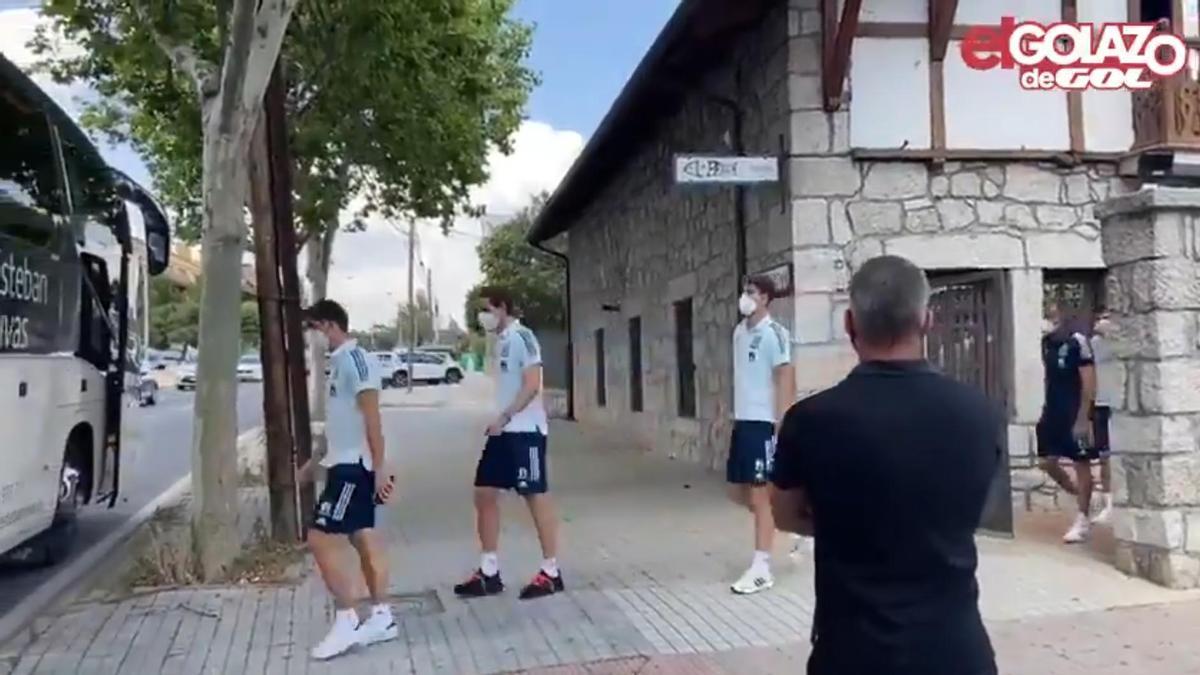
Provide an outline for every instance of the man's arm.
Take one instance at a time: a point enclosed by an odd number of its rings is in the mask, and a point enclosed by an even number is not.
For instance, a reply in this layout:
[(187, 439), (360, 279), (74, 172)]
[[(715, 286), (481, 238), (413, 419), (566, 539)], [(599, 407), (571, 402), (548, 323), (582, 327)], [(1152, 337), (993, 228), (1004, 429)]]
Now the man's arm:
[(1081, 386), (1080, 403), (1076, 421), (1076, 429), (1090, 429), (1091, 410), (1093, 405), (1096, 392), (1096, 378), (1094, 358), (1090, 343), (1086, 337), (1076, 334), (1075, 338), (1077, 342), (1079, 351), (1079, 374)]
[(771, 491), (771, 502), (776, 528), (782, 531), (809, 536), (814, 534), (814, 524), (811, 506), (804, 488), (782, 489), (773, 485)]
[(540, 392), (542, 387), (542, 367), (541, 362), (527, 366), (522, 372), (522, 387), (512, 404), (500, 413), (507, 423), (514, 416), (526, 408)]
[(776, 366), (773, 370), (776, 429), (777, 433), (781, 428), (784, 417), (795, 399), (796, 386), (793, 365), (789, 362)]
[(384, 466), (385, 456), (384, 440), (381, 428), (381, 419), (379, 403), (379, 391), (375, 389), (364, 389), (356, 394), (356, 402), (363, 414), (367, 441), (373, 465), (377, 470)]
[(772, 509), (777, 529), (798, 534), (811, 535), (814, 530), (812, 509), (804, 485), (807, 479), (801, 453), (801, 412), (797, 410), (798, 404), (787, 412), (779, 428), (770, 496)]

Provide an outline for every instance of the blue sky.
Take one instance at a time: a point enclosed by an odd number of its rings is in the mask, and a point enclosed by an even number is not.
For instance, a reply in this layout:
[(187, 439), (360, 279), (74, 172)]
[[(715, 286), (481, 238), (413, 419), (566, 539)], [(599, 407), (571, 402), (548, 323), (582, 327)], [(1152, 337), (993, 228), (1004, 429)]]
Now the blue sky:
[(678, 5), (679, 0), (518, 0), (515, 13), (519, 19), (537, 25), (530, 65), (542, 75), (543, 85), (530, 97), (529, 114), (531, 119), (547, 122), (556, 128), (577, 131), (586, 138), (590, 136), (651, 43)]

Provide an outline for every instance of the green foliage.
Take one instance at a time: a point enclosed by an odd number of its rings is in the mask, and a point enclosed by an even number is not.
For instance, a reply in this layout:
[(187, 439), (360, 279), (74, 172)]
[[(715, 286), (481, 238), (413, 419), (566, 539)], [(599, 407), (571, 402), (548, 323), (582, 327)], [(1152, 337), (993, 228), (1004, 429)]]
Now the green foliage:
[[(508, 18), (514, 0), (323, 0), (299, 3), (289, 25), (284, 50), (298, 227), (311, 234), (335, 223), (354, 193), (366, 197), (363, 213), (410, 214), (448, 220), (468, 205), (470, 187), (485, 182), (487, 153), (494, 147), (506, 151), (536, 76), (523, 65), (531, 44), (532, 28)], [(103, 101), (86, 108), (84, 124), (117, 140), (129, 141), (148, 162), (161, 200), (177, 214), (177, 234), (192, 241), (200, 237), (202, 124), (196, 84), (176, 71), (156, 40), (155, 31), (167, 40), (191, 47), (199, 57), (219, 67), (223, 38), (218, 15), (232, 4), (205, 0), (47, 0), (43, 7), (51, 28), (39, 30), (31, 46), (47, 59), (43, 65), (61, 82), (85, 80), (103, 94)], [(53, 46), (59, 36), (81, 44), (82, 54), (57, 54)]]
[[(552, 256), (531, 246), (525, 238), (534, 220), (549, 196), (543, 193), (513, 218), (496, 228), (477, 248), (484, 280), (481, 286), (491, 285), (504, 287), (512, 294), (522, 321), (534, 329), (549, 329), (565, 327), (565, 271), (561, 262)], [(469, 291), (466, 298), (465, 314), (470, 331), (480, 331), (476, 314), (480, 308), (479, 285)]]
[[(150, 346), (159, 349), (165, 349), (175, 345), (197, 346), (198, 342), (200, 307), (200, 281), (189, 287), (179, 287), (163, 275), (152, 279), (150, 289)], [(256, 300), (246, 295), (241, 306), (241, 337), (243, 345), (256, 346), (260, 343), (259, 313)]]

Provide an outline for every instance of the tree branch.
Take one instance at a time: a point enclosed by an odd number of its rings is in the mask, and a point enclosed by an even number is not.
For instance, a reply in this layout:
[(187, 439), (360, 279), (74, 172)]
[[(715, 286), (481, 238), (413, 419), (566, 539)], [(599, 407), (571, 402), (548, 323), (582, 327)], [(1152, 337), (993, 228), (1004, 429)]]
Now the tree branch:
[[(221, 78), (221, 104), (219, 113), (218, 128), (223, 133), (230, 133), (232, 127), (236, 106), (242, 102), (247, 74), (255, 45), (254, 35), (256, 6), (256, 0), (235, 0), (229, 19), (230, 25), (227, 32), (229, 39), (228, 43), (222, 46), (225, 52)], [(250, 109), (258, 108), (257, 104), (245, 108)], [(260, 96), (266, 85), (264, 81)]]
[(216, 67), (197, 56), (196, 52), (188, 45), (175, 43), (158, 29), (144, 2), (138, 1), (132, 3), (135, 12), (144, 25), (161, 51), (168, 57), (175, 69), (192, 80), (199, 98), (203, 99), (211, 90), (211, 76)]
[[(296, 4), (296, 0), (259, 0), (260, 6), (254, 17), (248, 56), (241, 89), (238, 93), (242, 104), (248, 110), (259, 106), (277, 61), (288, 24)], [(254, 0), (237, 0), (235, 8)]]

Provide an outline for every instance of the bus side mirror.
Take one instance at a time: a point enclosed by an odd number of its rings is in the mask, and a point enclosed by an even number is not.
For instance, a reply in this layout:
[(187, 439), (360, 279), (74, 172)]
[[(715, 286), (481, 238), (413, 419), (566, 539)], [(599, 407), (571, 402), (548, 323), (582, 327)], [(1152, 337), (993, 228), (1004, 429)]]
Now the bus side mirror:
[(170, 225), (166, 214), (149, 193), (123, 174), (118, 174), (117, 190), (120, 197), (137, 205), (143, 217), (148, 272), (152, 276), (159, 275), (168, 268), (170, 253)]

